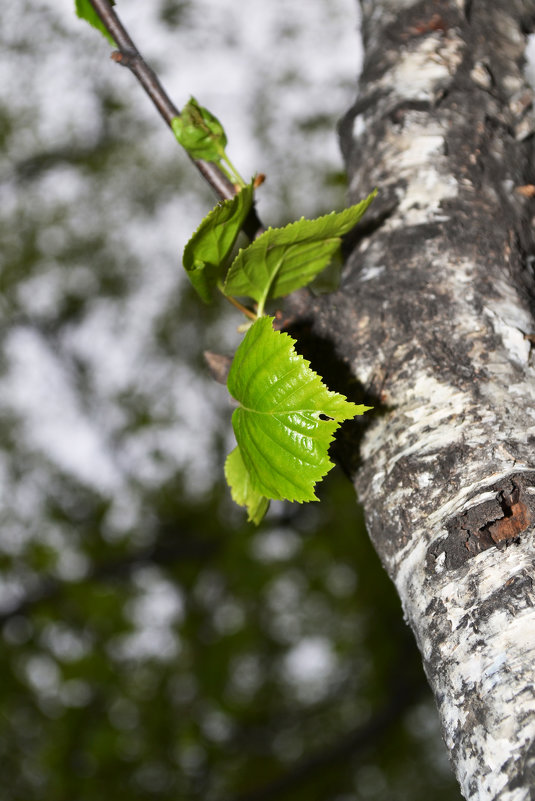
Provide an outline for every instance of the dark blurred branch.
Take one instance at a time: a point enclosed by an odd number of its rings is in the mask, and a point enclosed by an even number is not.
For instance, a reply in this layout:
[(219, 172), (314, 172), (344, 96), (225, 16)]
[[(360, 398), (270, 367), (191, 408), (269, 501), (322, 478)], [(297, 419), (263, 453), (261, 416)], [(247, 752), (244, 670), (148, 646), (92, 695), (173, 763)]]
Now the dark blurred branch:
[(75, 165), (85, 164), (94, 154), (99, 145), (77, 147), (75, 146), (62, 146), (33, 154), (31, 157), (15, 163), (14, 167), (17, 178), (24, 181), (33, 179), (40, 176), (43, 173), (60, 165), (70, 164)]
[(279, 801), (284, 795), (293, 791), (301, 785), (314, 779), (315, 775), (327, 767), (350, 758), (355, 762), (357, 754), (377, 746), (377, 742), (385, 735), (390, 727), (398, 722), (402, 714), (409, 709), (427, 688), (424, 682), (413, 681), (409, 683), (397, 683), (392, 689), (391, 697), (383, 709), (379, 710), (367, 723), (352, 730), (330, 745), (298, 760), (295, 764), (277, 778), (258, 788), (224, 801)]
[(113, 153), (115, 147), (121, 147), (122, 143), (110, 122), (110, 112), (117, 110), (118, 105), (115, 97), (103, 89), (95, 97), (99, 105), (99, 109), (95, 116), (99, 128), (94, 137), (81, 143), (69, 138), (45, 150), (33, 152), (31, 156), (13, 163), (16, 178), (23, 181), (38, 178), (47, 171), (66, 164), (78, 166), (85, 166), (95, 158), (99, 159)]
[(94, 565), (84, 578), (76, 582), (63, 581), (50, 577), (42, 579), (37, 587), (6, 612), (0, 613), (0, 627), (10, 619), (16, 616), (28, 614), (38, 605), (58, 598), (70, 586), (77, 584), (128, 578), (133, 570), (142, 565), (149, 564), (168, 566), (179, 561), (203, 561), (214, 555), (220, 548), (220, 543), (213, 541), (177, 541), (176, 532), (172, 539), (161, 541), (144, 549)]

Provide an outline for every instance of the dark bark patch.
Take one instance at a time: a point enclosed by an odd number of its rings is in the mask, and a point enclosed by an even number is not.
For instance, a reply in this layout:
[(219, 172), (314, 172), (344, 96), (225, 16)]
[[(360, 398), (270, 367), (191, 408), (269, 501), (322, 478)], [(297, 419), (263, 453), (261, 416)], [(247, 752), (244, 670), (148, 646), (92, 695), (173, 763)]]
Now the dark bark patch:
[(491, 616), (496, 610), (506, 609), (512, 616), (516, 616), (525, 609), (533, 608), (535, 600), (534, 594), (533, 579), (529, 572), (523, 570), (521, 573), (510, 578), (489, 597), (484, 603), (482, 607), (482, 612), (486, 614), (487, 618)]
[[(535, 742), (531, 741), (522, 750), (520, 755), (517, 754), (506, 763), (507, 766), (511, 765), (511, 768), (507, 767), (506, 774), (512, 774), (513, 777), (503, 790), (511, 792), (520, 789), (531, 788), (535, 787)], [(531, 789), (529, 798), (533, 798), (533, 792)]]
[(495, 547), (502, 549), (519, 542), (521, 537), (530, 527), (535, 520), (535, 495), (529, 492), (528, 488), (535, 488), (535, 472), (515, 474), (491, 486), (488, 490), (496, 493), (495, 499), (484, 502), (471, 508), (466, 512), (449, 520), (447, 524), (448, 536), (438, 544), (434, 544), (428, 551), (428, 566), (433, 570), (437, 559), (444, 554), (446, 569), (457, 569), (467, 561), (488, 548)]

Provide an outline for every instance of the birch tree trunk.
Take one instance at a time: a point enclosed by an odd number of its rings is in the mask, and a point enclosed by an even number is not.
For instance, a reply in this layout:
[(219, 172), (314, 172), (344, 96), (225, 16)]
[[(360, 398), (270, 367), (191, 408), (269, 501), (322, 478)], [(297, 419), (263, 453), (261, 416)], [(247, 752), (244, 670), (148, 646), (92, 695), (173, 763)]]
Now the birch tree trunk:
[(340, 292), (314, 301), (311, 318), (315, 334), (333, 339), (338, 355), (382, 409), (366, 430), (354, 479), (373, 542), (400, 595), (407, 620), (414, 631), (437, 701), (452, 762), (466, 799), (528, 799), (535, 796), (535, 465), (534, 252), (530, 229), (535, 208), (532, 93), (523, 76), (525, 36), (535, 15), (535, 3), (527, 0), (362, 0), (366, 56), (359, 99), (340, 126), (354, 201), (376, 186), (381, 190), (346, 266)]

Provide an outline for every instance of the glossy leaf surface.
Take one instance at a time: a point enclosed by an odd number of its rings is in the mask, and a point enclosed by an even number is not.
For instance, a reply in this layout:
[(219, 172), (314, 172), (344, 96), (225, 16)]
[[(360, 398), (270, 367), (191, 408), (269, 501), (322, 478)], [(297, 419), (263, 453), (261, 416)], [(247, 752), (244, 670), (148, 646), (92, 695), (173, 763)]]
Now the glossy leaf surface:
[(215, 286), (223, 277), (231, 251), (252, 205), (253, 199), (253, 184), (246, 186), (231, 199), (218, 203), (204, 219), (185, 247), (183, 258), (183, 265), (193, 285), (200, 296), (206, 302), (210, 302)]
[(327, 266), (340, 244), (342, 236), (353, 228), (363, 215), (375, 196), (375, 191), (358, 204), (340, 212), (326, 215), (313, 220), (302, 219), (283, 228), (269, 229), (255, 240), (249, 247), (240, 251), (229, 270), (224, 289), (225, 293), (234, 296), (247, 296), (253, 298), (262, 310), (267, 299), (280, 297), (308, 284)]
[(178, 141), (193, 159), (202, 159), (206, 161), (219, 161), (224, 155), (227, 139), (223, 127), (217, 118), (201, 105), (192, 97), (182, 110), (180, 115), (172, 120), (171, 127)]
[(306, 360), (294, 350), (295, 341), (288, 334), (274, 331), (272, 317), (262, 317), (252, 325), (237, 351), (230, 370), (227, 384), (231, 394), (241, 405), (233, 414), (232, 423), (245, 468), (256, 491), (267, 498), (302, 502), (317, 500), (313, 487), (333, 466), (328, 455), (328, 449), (336, 430), (342, 421), (363, 413), (368, 407), (348, 402), (342, 395), (328, 390)]

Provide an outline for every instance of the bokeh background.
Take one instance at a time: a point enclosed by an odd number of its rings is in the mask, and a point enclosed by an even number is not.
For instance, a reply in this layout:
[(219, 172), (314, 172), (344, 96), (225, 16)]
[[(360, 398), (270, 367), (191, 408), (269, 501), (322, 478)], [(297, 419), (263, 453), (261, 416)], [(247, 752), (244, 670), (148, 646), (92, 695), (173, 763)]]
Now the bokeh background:
[[(275, 504), (259, 529), (248, 526), (223, 485), (222, 464), (233, 445), (227, 391), (208, 376), (202, 354), (206, 348), (230, 354), (239, 342), (233, 309), (200, 305), (180, 269), (180, 251), (214, 200), (128, 71), (112, 63), (106, 41), (74, 16), (71, 0), (20, 0), (3, 6), (0, 27), (0, 316), (2, 331), (0, 355), (0, 801), (92, 801), (96, 799), (182, 801), (362, 801), (455, 801), (459, 798), (411, 634), (402, 619), (399, 602), (370, 545), (351, 485), (335, 470), (320, 489), (323, 503), (298, 506)], [(345, 181), (335, 133), (336, 121), (354, 100), (361, 55), (356, 0), (120, 0), (116, 9), (179, 107), (193, 94), (223, 120), (230, 139), (229, 153), (243, 175), (268, 174), (258, 198), (261, 219), (274, 225), (344, 207)]]

